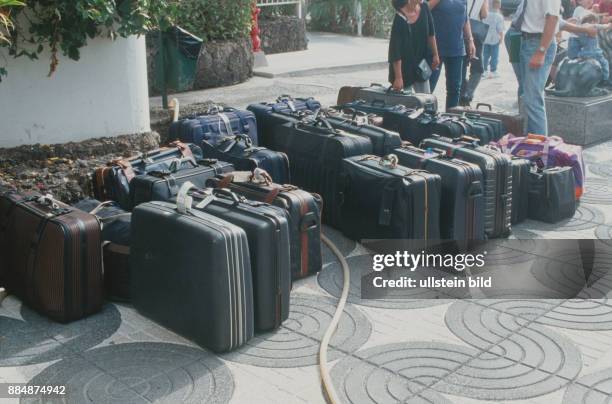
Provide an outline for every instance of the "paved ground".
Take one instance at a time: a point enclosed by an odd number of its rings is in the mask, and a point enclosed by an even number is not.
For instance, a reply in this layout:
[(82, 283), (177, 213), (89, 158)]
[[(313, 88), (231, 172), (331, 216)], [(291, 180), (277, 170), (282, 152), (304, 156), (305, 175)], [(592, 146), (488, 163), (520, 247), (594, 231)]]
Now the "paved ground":
[[(365, 301), (358, 298), (358, 281), (353, 287), (351, 300), (330, 350), (332, 375), (344, 401), (355, 403), (461, 403), (474, 404), (498, 402), (575, 404), (609, 402), (612, 396), (612, 304), (605, 298), (565, 301), (499, 300), (443, 301), (415, 300)], [(291, 317), (277, 332), (259, 336), (245, 348), (231, 355), (214, 356), (143, 317), (127, 304), (107, 304), (102, 313), (80, 322), (65, 326), (50, 323), (9, 297), (0, 305), (0, 382), (29, 382), (33, 384), (69, 384), (68, 402), (131, 403), (157, 401), (163, 402), (300, 403), (323, 403), (317, 366), (317, 346), (335, 308), (341, 279), (340, 269), (329, 251), (325, 250), (325, 266), (320, 275), (294, 284)], [(513, 238), (609, 238), (612, 234), (612, 141), (586, 150), (589, 178), (586, 193), (575, 218), (553, 226), (530, 221), (516, 227)], [(385, 80), (386, 70), (376, 69), (293, 78), (255, 79), (238, 86), (179, 96), (185, 102), (213, 99), (238, 106), (288, 93), (298, 96), (313, 95), (330, 105), (340, 85)], [(504, 68), (501, 79), (484, 82), (480, 99), (512, 107), (515, 86), (508, 68)], [(364, 262), (361, 247), (327, 228), (324, 232), (336, 242), (357, 274)], [(602, 288), (609, 290), (610, 279), (603, 278), (585, 292), (590, 293)], [(605, 257), (601, 270), (610, 270), (612, 260)]]

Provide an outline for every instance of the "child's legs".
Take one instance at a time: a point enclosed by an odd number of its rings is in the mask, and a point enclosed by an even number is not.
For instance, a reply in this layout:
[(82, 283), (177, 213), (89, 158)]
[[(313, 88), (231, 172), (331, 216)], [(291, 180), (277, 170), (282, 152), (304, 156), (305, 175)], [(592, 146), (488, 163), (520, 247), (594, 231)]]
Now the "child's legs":
[(491, 54), (491, 70), (492, 72), (496, 72), (498, 67), (499, 59), (499, 51), (500, 45), (499, 43), (495, 45), (492, 45)]
[(580, 44), (577, 37), (570, 37), (568, 41), (567, 52), (567, 56), (571, 59), (575, 59), (579, 57), (580, 48)]
[(489, 70), (489, 67), (492, 54), (491, 53), (491, 45), (486, 44), (484, 45), (483, 54), (483, 58), (484, 70), (487, 71)]

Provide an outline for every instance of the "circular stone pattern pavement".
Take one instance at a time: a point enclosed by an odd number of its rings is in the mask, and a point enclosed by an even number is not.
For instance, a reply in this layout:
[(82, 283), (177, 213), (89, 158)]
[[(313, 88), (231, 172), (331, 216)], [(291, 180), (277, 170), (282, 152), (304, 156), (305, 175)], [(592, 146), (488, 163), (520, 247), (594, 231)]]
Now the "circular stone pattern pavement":
[[(227, 403), (233, 394), (234, 384), (232, 375), (222, 361), (206, 351), (180, 345), (161, 343), (128, 343), (97, 348), (63, 360), (47, 368), (30, 381), (29, 385), (67, 385), (66, 403), (99, 402), (114, 402), (147, 403), (160, 401), (171, 403)], [(34, 400), (21, 399), (24, 403), (38, 402)]]
[(612, 369), (605, 369), (605, 370), (588, 375), (581, 378), (569, 386), (565, 393), (563, 400), (563, 404), (605, 404), (610, 403), (610, 397), (612, 397)]
[[(309, 366), (318, 364), (318, 356), (319, 346), (324, 334), (332, 319), (338, 301), (328, 297), (293, 293), (291, 299), (291, 310), (289, 319), (284, 322), (280, 329), (270, 333), (257, 335), (242, 348), (234, 352), (224, 355), (223, 358), (232, 361), (256, 366), (278, 368)], [(347, 305), (335, 335), (331, 340), (329, 354), (329, 361), (342, 357), (342, 353), (352, 353), (362, 346), (369, 339), (371, 332), (371, 325), (366, 316), (353, 306)]]
[(586, 203), (608, 205), (612, 205), (612, 182), (606, 179), (590, 178), (586, 184), (586, 191), (582, 198), (581, 197), (581, 202)]

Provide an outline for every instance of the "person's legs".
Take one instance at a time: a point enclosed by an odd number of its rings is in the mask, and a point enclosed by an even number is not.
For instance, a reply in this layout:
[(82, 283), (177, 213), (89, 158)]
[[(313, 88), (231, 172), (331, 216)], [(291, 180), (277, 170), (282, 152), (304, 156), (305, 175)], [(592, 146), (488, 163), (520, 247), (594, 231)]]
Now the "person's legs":
[(496, 74), (497, 70), (499, 61), (499, 53), (500, 45), (499, 43), (495, 45), (491, 45), (491, 51), (490, 49), (491, 57), (491, 72)]
[[(475, 42), (476, 50), (475, 59), (471, 60), (466, 58), (464, 69), (461, 93), (461, 103), (467, 105), (473, 100), (477, 88), (481, 80), (484, 71), (483, 56), (483, 44), (477, 41)], [(469, 77), (466, 81), (467, 70), (468, 64), (470, 73)]]
[(544, 90), (549, 73), (556, 54), (557, 43), (551, 44), (545, 56), (544, 65), (538, 69), (532, 69), (529, 65), (531, 59), (540, 46), (540, 38), (523, 39), (521, 46), (521, 75), (523, 82), (523, 100), (527, 116), (527, 127), (528, 133), (544, 135), (548, 135), (547, 120), (544, 97)]
[(580, 51), (580, 43), (576, 37), (570, 37), (567, 43), (567, 56), (571, 59), (575, 59), (577, 58)]
[(441, 56), (441, 65), (436, 69), (432, 71), (432, 74), (429, 81), (430, 85), (431, 92), (435, 91), (441, 72), (441, 68), (442, 66), (445, 62), (445, 58)]
[[(506, 33), (504, 37), (504, 44), (509, 55), (513, 54), (512, 53), (512, 41), (520, 41), (520, 34), (516, 29), (510, 28)], [(521, 73), (521, 65), (517, 62), (510, 63), (511, 64), (517, 80), (518, 86), (518, 100), (522, 97), (523, 93), (523, 89)]]
[(483, 51), (483, 59), (484, 71), (487, 72), (488, 70), (493, 71), (492, 60), (492, 45), (489, 45), (485, 44)]
[(459, 105), (459, 101), (461, 89), (464, 57), (449, 57), (445, 59), (446, 82), (447, 90), (446, 109), (455, 107)]
[(414, 92), (417, 93), (423, 93), (427, 94), (431, 93), (430, 86), (430, 82), (428, 81), (420, 82), (416, 81), (418, 82), (413, 83), (412, 87)]

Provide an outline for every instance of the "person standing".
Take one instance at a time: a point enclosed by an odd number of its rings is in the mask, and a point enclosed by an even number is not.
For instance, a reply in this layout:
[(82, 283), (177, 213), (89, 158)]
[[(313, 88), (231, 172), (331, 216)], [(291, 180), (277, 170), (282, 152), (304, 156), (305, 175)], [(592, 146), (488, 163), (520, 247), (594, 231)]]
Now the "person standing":
[(499, 77), (497, 70), (498, 65), (500, 44), (504, 37), (504, 19), (501, 13), (501, 0), (492, 0), (492, 8), (484, 22), (490, 27), (484, 45), (483, 56), (484, 70), (485, 72), (483, 78), (492, 77), (490, 78), (495, 78)]
[[(448, 109), (459, 105), (460, 94), (462, 82), (463, 62), (466, 55), (472, 58), (476, 53), (469, 20), (467, 16), (467, 0), (430, 0), (429, 5), (431, 9), (436, 30), (436, 37), (441, 63), (445, 66), (446, 78), (446, 108)], [(440, 69), (435, 69), (430, 80), (432, 92), (436, 88), (440, 75)]]
[(548, 135), (548, 126), (544, 95), (545, 86), (557, 51), (555, 36), (558, 30), (561, 11), (561, 0), (525, 0), (521, 14), (517, 22), (522, 34), (520, 54), (520, 66), (523, 96), (523, 100), (527, 117), (527, 129), (530, 134)]
[[(469, 106), (473, 99), (476, 90), (481, 80), (484, 70), (483, 55), (485, 35), (478, 37), (472, 28), (472, 35), (474, 39), (475, 53), (474, 57), (465, 57), (462, 75), (462, 83), (460, 101), (460, 105)], [(467, 0), (468, 18), (474, 21), (482, 22), (487, 18), (489, 10), (489, 0)], [(469, 69), (469, 79), (468, 76), (468, 67)]]
[(422, 69), (422, 63), (428, 64), (431, 59), (431, 69), (436, 69), (440, 63), (436, 42), (433, 18), (428, 4), (419, 0), (392, 0), (392, 4), (397, 13), (393, 22), (389, 46), (389, 80), (394, 90), (402, 90), (411, 88), (418, 93), (430, 93), (429, 76)]

